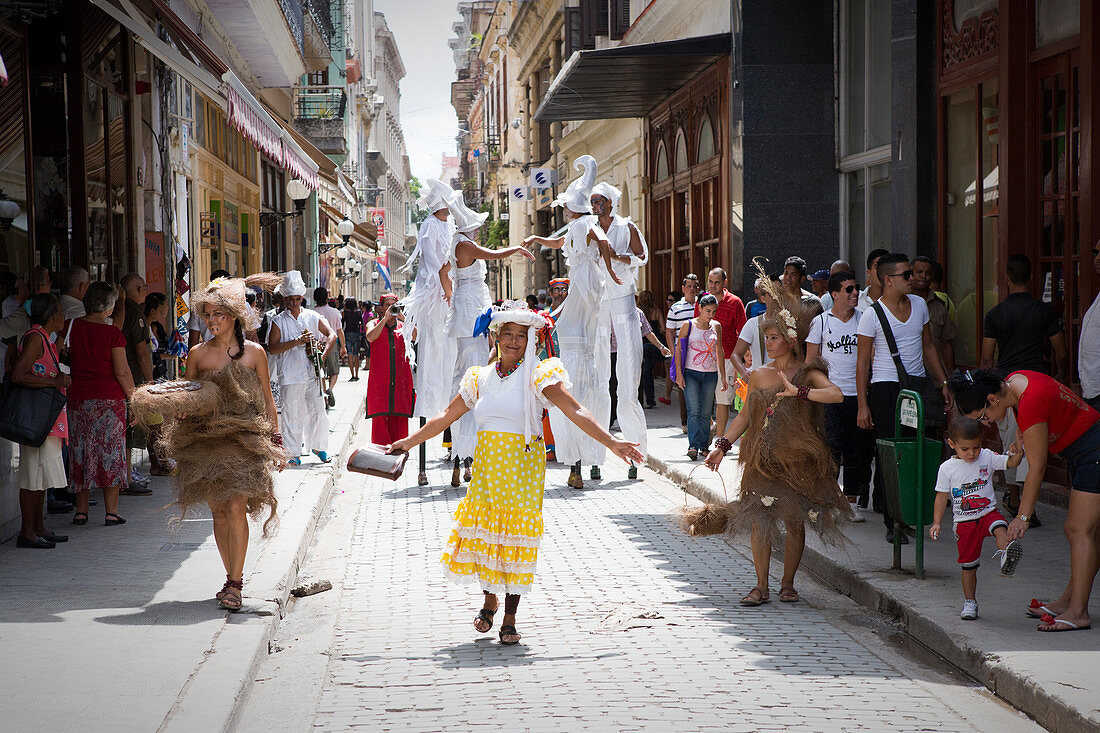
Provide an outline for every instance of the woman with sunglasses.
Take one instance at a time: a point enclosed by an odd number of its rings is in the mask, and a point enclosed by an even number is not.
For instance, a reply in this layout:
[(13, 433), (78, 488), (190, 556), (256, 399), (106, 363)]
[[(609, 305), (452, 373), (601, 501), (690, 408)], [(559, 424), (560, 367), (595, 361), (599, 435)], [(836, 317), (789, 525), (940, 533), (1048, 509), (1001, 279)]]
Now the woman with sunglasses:
[(1028, 370), (1012, 372), (1003, 379), (990, 369), (954, 373), (949, 381), (959, 412), (988, 425), (1002, 420), (1010, 409), (1014, 411), (1030, 467), (1022, 489), (1018, 516), (1008, 525), (1009, 540), (1020, 539), (1029, 527), (1029, 519), (1034, 510), (1049, 454), (1056, 453), (1066, 461), (1071, 479), (1070, 497), (1064, 530), (1070, 545), (1070, 577), (1066, 589), (1058, 599), (1044, 603), (1034, 598), (1025, 613), (1040, 618), (1039, 631), (1055, 632), (1090, 628), (1088, 603), (1100, 556), (1100, 414), (1067, 387), (1048, 375)]

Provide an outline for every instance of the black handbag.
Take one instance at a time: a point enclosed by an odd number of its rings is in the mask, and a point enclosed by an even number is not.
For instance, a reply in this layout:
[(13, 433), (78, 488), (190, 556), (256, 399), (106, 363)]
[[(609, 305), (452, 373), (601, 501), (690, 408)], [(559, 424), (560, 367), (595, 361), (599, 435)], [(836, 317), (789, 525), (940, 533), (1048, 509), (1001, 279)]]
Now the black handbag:
[(926, 376), (912, 376), (907, 373), (900, 357), (898, 346), (882, 305), (877, 301), (872, 305), (879, 320), (892, 357), (894, 361), (901, 389), (907, 389), (916, 392), (921, 395), (924, 406), (924, 418), (926, 426), (934, 428), (942, 427), (946, 424), (945, 401), (941, 391), (937, 389), (931, 379)]
[[(17, 384), (9, 377), (5, 377), (2, 396), (0, 396), (0, 436), (13, 442), (38, 448), (44, 443), (66, 403), (66, 396), (58, 389), (54, 387), (28, 388)], [(47, 341), (46, 347), (60, 372), (56, 356)]]

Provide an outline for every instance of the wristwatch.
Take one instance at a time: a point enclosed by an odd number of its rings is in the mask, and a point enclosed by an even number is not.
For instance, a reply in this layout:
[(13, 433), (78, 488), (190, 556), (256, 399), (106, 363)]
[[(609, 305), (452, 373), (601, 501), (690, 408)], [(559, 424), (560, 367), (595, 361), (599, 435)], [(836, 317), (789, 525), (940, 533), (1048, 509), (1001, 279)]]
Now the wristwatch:
[(1029, 522), (1030, 518), (1030, 515), (1024, 514), (1018, 514), (1016, 518), (1024, 522)]

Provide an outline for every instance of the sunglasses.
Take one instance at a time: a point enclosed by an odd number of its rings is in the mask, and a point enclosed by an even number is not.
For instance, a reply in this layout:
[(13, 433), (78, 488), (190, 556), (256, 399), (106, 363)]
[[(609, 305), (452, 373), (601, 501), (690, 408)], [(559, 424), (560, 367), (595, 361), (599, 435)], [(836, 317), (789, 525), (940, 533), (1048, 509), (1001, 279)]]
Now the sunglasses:
[(906, 280), (910, 280), (913, 275), (913, 271), (914, 270), (910, 269), (905, 271), (883, 276), (886, 277), (901, 277)]
[(859, 286), (855, 284), (844, 287), (844, 291), (846, 294), (850, 294), (857, 290), (858, 290)]

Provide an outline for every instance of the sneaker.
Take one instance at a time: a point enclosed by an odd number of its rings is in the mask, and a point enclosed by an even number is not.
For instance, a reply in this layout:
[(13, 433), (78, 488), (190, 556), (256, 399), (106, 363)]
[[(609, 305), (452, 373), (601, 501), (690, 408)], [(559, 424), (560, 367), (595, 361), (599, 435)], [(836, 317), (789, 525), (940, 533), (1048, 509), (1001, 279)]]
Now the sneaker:
[(150, 483), (150, 478), (142, 474), (136, 467), (132, 467), (131, 474), (131, 484), (138, 484), (144, 486)]
[(965, 599), (960, 615), (961, 620), (975, 620), (978, 616), (978, 604), (976, 600), (970, 599)]
[[(895, 533), (893, 529), (888, 529), (886, 532), (886, 541), (893, 545), (895, 537)], [(900, 545), (907, 545), (909, 541), (906, 533), (902, 532), (900, 536)]]
[(1000, 555), (1000, 570), (1002, 575), (1007, 576), (1011, 576), (1022, 558), (1023, 552), (1021, 544), (1015, 540), (1011, 540), (1004, 550), (997, 550), (992, 557), (995, 559)]
[(671, 400), (667, 398), (663, 397), (661, 397), (657, 399), (658, 402), (665, 405), (669, 405), (671, 404)]
[(855, 503), (850, 503), (849, 506), (853, 515), (849, 522), (856, 523), (862, 523), (866, 521), (866, 519), (860, 507)]

